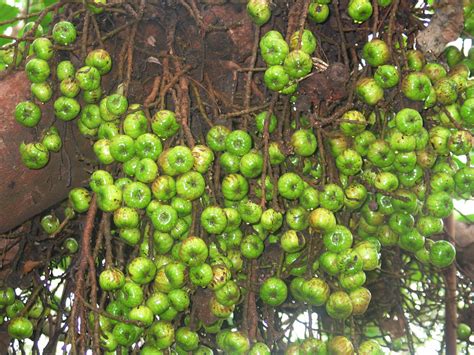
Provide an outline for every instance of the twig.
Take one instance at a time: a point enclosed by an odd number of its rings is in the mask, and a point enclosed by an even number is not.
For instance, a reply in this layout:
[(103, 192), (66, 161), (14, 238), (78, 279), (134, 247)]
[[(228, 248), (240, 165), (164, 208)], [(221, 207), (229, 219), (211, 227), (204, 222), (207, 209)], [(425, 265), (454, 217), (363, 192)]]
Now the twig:
[(138, 326), (142, 326), (144, 325), (140, 322), (135, 320), (132, 320), (111, 314), (97, 307), (95, 307), (86, 301), (84, 299), (81, 295), (78, 295), (78, 297), (85, 306), (89, 309), (95, 313), (99, 314), (116, 321), (128, 324), (132, 324)]
[(49, 237), (45, 238), (37, 240), (37, 241), (41, 241), (49, 239), (54, 239), (66, 226), (69, 223), (70, 219), (69, 217), (66, 217), (61, 223), (56, 231), (49, 235), (47, 236)]
[(300, 15), (302, 11), (303, 1), (305, 0), (296, 0), (291, 7), (288, 14), (287, 29), (285, 39), (288, 43), (289, 42), (291, 35), (297, 30), (300, 18)]
[(263, 72), (267, 70), (267, 68), (265, 67), (251, 68), (247, 68), (247, 67), (245, 68), (239, 68), (235, 70), (238, 72), (246, 72), (250, 71), (257, 72)]
[[(86, 218), (85, 225), (82, 237), (81, 250), (80, 262), (78, 270), (76, 274), (76, 286), (74, 291), (74, 295), (79, 298), (81, 297), (81, 293), (84, 291), (83, 287), (85, 274), (88, 263), (88, 259), (90, 255), (90, 245), (91, 237), (94, 226), (94, 222), (97, 211), (96, 195), (94, 193)], [(77, 353), (77, 346), (75, 338), (76, 338), (78, 321), (77, 317), (79, 309), (80, 302), (75, 302), (74, 301), (69, 319), (69, 328), (68, 335), (71, 339), (72, 353)], [(84, 327), (84, 323), (89, 321), (83, 318), (81, 327)]]
[(26, 303), (24, 308), (15, 316), (17, 317), (21, 317), (27, 314), (28, 310), (29, 311), (36, 301), (37, 298), (41, 291), (42, 290), (45, 288), (41, 284), (36, 287), (28, 298), (28, 302)]
[(394, 0), (392, 4), (391, 13), (389, 19), (388, 31), (387, 44), (390, 51), (392, 54), (392, 36), (393, 38), (395, 20), (399, 4), (399, 0)]
[(379, 22), (379, 14), (378, 1), (376, 0), (372, 0), (373, 14), (372, 19), (373, 17), (373, 21), (372, 32), (375, 39), (377, 33)]
[[(91, 290), (90, 291), (90, 297), (92, 304), (97, 305), (97, 290), (96, 269), (94, 259), (92, 254), (89, 251), (88, 258), (89, 274)], [(93, 326), (94, 324), (93, 339), (93, 347), (98, 354), (100, 351), (100, 340), (99, 321), (99, 317), (94, 317), (94, 321)], [(102, 220), (101, 225), (102, 227)]]
[(155, 76), (152, 87), (152, 89), (147, 97), (144, 102), (144, 107), (149, 107), (150, 104), (155, 100), (159, 90), (161, 81), (161, 77), (157, 75), (158, 76)]
[(313, 120), (313, 125), (316, 127), (323, 127), (333, 123), (342, 116), (346, 112), (354, 107), (354, 103), (347, 103), (347, 104), (343, 106), (334, 112), (331, 116), (323, 118)]
[(87, 12), (85, 16), (83, 26), (83, 30), (81, 42), (81, 56), (82, 60), (84, 60), (86, 56), (87, 52), (87, 44), (89, 28), (89, 24), (91, 16), (90, 17), (90, 12)]
[[(246, 78), (243, 105), (245, 109), (249, 108), (251, 100), (252, 85), (253, 75), (254, 71), (248, 71)], [(254, 39), (252, 49), (252, 54), (249, 63), (249, 68), (254, 68), (256, 63), (257, 57), (259, 40), (260, 36), (260, 27), (255, 25), (254, 26)], [(248, 125), (248, 116), (245, 114), (243, 122), (243, 129), (246, 130)]]
[[(120, 50), (119, 54), (118, 69), (116, 73), (116, 75), (121, 83), (124, 79), (124, 69), (126, 56), (128, 48), (128, 46), (124, 45)], [(128, 29), (128, 32), (126, 37), (129, 38), (131, 34), (132, 30)]]
[(202, 20), (202, 17), (196, 5), (192, 0), (190, 5), (184, 0), (178, 0), (181, 5), (186, 8), (186, 9), (194, 19), (197, 25), (200, 27), (201, 31), (205, 32), (206, 31), (205, 26)]
[(180, 117), (182, 128), (186, 137), (186, 140), (189, 146), (192, 148), (195, 146), (195, 141), (193, 136), (189, 127), (188, 121), (190, 116), (190, 111), (189, 88), (189, 83), (188, 79), (184, 76), (179, 79), (178, 102), (175, 104), (178, 106), (180, 113)]
[(124, 86), (124, 92), (125, 96), (128, 93), (129, 85), (131, 81), (132, 72), (133, 68), (133, 63), (134, 43), (139, 23), (142, 18), (146, 3), (146, 0), (141, 0), (140, 6), (139, 8), (139, 12), (137, 16), (137, 22), (133, 25), (130, 36), (128, 40), (127, 57), (127, 69)]
[(261, 200), (260, 204), (263, 209), (266, 204), (266, 187), (267, 167), (269, 164), (268, 160), (269, 154), (269, 127), (270, 119), (273, 114), (274, 107), (279, 97), (278, 93), (274, 93), (271, 101), (269, 109), (266, 114), (264, 123), (263, 138), (263, 168), (261, 178)]
[(304, 32), (304, 28), (309, 8), (309, 6), (312, 1), (310, 0), (304, 0), (303, 5), (298, 23), (298, 29), (299, 31), (298, 36), (297, 49), (299, 50), (301, 49), (303, 32)]
[(220, 119), (227, 119), (236, 117), (244, 115), (263, 110), (269, 107), (271, 103), (270, 102), (262, 105), (233, 112), (225, 114), (219, 116)]
[[(248, 302), (247, 310), (248, 328), (248, 332), (249, 340), (253, 343), (257, 336), (258, 316), (256, 304), (256, 296), (253, 290), (250, 287), (247, 297), (247, 304)], [(254, 259), (250, 261), (250, 267), (249, 282), (255, 285), (257, 282), (256, 264), (256, 260)]]
[(451, 114), (446, 108), (445, 106), (442, 106), (442, 110), (446, 115), (451, 123), (456, 129), (460, 130), (464, 130), (464, 129), (454, 118)]
[(345, 35), (344, 33), (340, 15), (339, 8), (339, 1), (337, 0), (333, 0), (332, 3), (335, 10), (336, 21), (341, 39), (342, 54), (345, 66), (349, 68), (349, 60), (347, 52), (347, 47)]
[(102, 40), (100, 29), (96, 19), (95, 16), (91, 16), (93, 25), (96, 35), (96, 39), (97, 39), (99, 43), (99, 47), (103, 49), (105, 49), (105, 46)]
[(201, 97), (199, 93), (199, 90), (194, 82), (192, 82), (191, 85), (194, 95), (196, 99), (197, 104), (199, 111), (209, 127), (212, 127), (213, 125), (212, 121), (210, 119), (202, 102), (202, 101)]
[(92, 253), (93, 260), (96, 260), (98, 256), (101, 249), (104, 236), (104, 229), (105, 219), (106, 213), (103, 213), (101, 219), (98, 229), (98, 232), (96, 238), (94, 249)]
[(100, 42), (104, 42), (108, 39), (114, 36), (120, 32), (126, 29), (131, 26), (140, 21), (141, 20), (136, 19), (118, 27), (104, 35), (100, 40)]
[(159, 103), (161, 107), (165, 107), (165, 100), (166, 94), (168, 91), (170, 89), (176, 84), (182, 75), (189, 71), (192, 67), (191, 65), (186, 65), (183, 69), (177, 72), (169, 83), (164, 86), (160, 91), (160, 98), (159, 102), (155, 102), (149, 105), (147, 108), (151, 108), (156, 107)]

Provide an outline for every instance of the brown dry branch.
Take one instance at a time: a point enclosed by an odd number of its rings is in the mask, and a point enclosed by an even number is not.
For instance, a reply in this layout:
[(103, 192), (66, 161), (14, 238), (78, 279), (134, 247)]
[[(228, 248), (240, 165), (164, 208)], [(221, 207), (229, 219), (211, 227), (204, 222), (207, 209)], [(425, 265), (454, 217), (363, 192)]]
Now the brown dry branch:
[(191, 85), (196, 102), (197, 105), (200, 113), (202, 117), (210, 128), (214, 125), (213, 124), (207, 113), (200, 94), (196, 84), (192, 81)]
[(261, 105), (241, 110), (220, 115), (219, 118), (224, 120), (226, 119), (238, 117), (244, 115), (245, 115), (263, 110), (269, 107), (271, 103), (266, 103)]
[(266, 202), (266, 185), (267, 169), (270, 164), (269, 163), (269, 130), (270, 118), (273, 114), (275, 105), (279, 97), (278, 93), (274, 93), (270, 103), (270, 105), (265, 117), (264, 123), (263, 138), (263, 167), (261, 179), (261, 199), (260, 204), (262, 208), (265, 208)]
[[(249, 70), (246, 75), (244, 99), (243, 103), (244, 109), (248, 110), (250, 108), (252, 89), (253, 76), (254, 72), (253, 70)], [(254, 28), (254, 38), (252, 50), (252, 54), (250, 58), (248, 68), (255, 68), (257, 57), (258, 51), (258, 47), (260, 36), (260, 27), (255, 25)], [(249, 118), (247, 114), (243, 116), (242, 127), (243, 130), (247, 130)]]
[[(400, 1), (401, 0), (394, 0), (392, 3), (390, 13), (388, 28), (387, 42), (388, 48), (393, 48), (392, 44), (393, 42), (393, 35), (396, 31), (395, 29), (395, 25), (396, 17)], [(393, 58), (393, 51), (391, 51), (392, 56)]]
[(88, 12), (87, 12), (84, 18), (83, 30), (82, 34), (81, 45), (81, 58), (84, 62), (87, 52), (87, 48), (89, 29), (89, 25), (91, 17), (90, 13)]
[(372, 33), (375, 39), (376, 36), (377, 37), (378, 28), (379, 24), (379, 12), (378, 1), (376, 0), (372, 0), (373, 14), (372, 19), (373, 17)]
[(341, 18), (339, 7), (339, 0), (333, 0), (332, 2), (335, 13), (340, 39), (340, 43), (343, 60), (346, 67), (349, 67), (349, 60), (347, 52), (347, 44), (346, 37), (344, 33)]
[[(79, 299), (83, 299), (82, 295), (84, 291), (84, 284), (86, 271), (90, 256), (90, 247), (95, 218), (97, 211), (96, 195), (94, 194), (91, 201), (89, 209), (86, 216), (84, 230), (82, 235), (80, 260), (78, 269), (75, 280), (76, 284), (74, 294)], [(79, 307), (81, 303), (77, 301), (73, 303), (68, 323), (69, 325), (68, 337), (71, 342), (72, 348), (71, 350), (73, 354), (77, 354), (77, 348), (76, 339), (78, 320), (79, 322), (78, 314), (80, 311)], [(81, 321), (81, 333), (84, 333), (85, 324), (88, 320), (83, 318)]]
[[(256, 302), (256, 295), (254, 291), (249, 286), (249, 291), (246, 299), (247, 305), (248, 336), (251, 343), (255, 342), (257, 336), (258, 320), (259, 320)], [(257, 269), (256, 271), (257, 264), (256, 260), (251, 260), (249, 263), (250, 270), (249, 275), (249, 283), (255, 285), (257, 282)]]
[(158, 94), (158, 92), (160, 88), (161, 80), (161, 76), (157, 75), (158, 76), (155, 76), (152, 86), (152, 89), (149, 94), (145, 100), (143, 104), (144, 107), (147, 108), (151, 105), (152, 102), (154, 102)]
[(85, 306), (87, 308), (94, 312), (94, 313), (105, 316), (107, 318), (123, 323), (128, 324), (132, 324), (138, 326), (142, 326), (142, 323), (138, 321), (128, 319), (123, 317), (117, 316), (107, 312), (100, 308), (96, 307), (95, 307), (89, 303), (80, 295), (78, 297)]
[(179, 80), (178, 93), (178, 99), (177, 103), (179, 112), (179, 117), (181, 122), (181, 126), (184, 132), (186, 139), (187, 145), (192, 148), (195, 146), (195, 141), (192, 133), (189, 126), (190, 112), (189, 86), (189, 80), (185, 76), (181, 76)]
[[(149, 105), (147, 108), (151, 108), (155, 107), (159, 104), (160, 108), (164, 108), (165, 106), (165, 101), (167, 93), (179, 80), (182, 76), (192, 69), (192, 65), (185, 65), (184, 68), (174, 74), (172, 79), (165, 85), (160, 89), (160, 96), (159, 94), (160, 99), (159, 102), (155, 102)], [(164, 84), (164, 80), (163, 79), (162, 84), (163, 85)]]

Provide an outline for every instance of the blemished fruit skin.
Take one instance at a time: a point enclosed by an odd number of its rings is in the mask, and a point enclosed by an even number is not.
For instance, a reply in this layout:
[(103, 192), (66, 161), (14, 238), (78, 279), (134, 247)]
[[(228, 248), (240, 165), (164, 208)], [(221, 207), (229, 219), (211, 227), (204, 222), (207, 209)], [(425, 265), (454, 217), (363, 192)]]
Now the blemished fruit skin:
[(315, 2), (311, 2), (310, 7), (309, 5), (308, 17), (315, 22), (319, 24), (325, 22), (328, 18), (330, 14), (330, 11), (328, 5)]
[(247, 4), (247, 12), (255, 24), (259, 25), (259, 26), (263, 25), (268, 22), (271, 16), (271, 12), (269, 2), (268, 0), (250, 0)]
[(15, 302), (15, 293), (12, 287), (6, 287), (1, 289), (0, 290), (0, 304), (2, 308), (3, 308), (12, 304)]
[(53, 39), (57, 44), (66, 46), (73, 43), (76, 39), (77, 35), (76, 30), (73, 24), (67, 21), (61, 21), (56, 24), (53, 28)]
[[(304, 30), (302, 34), (298, 31), (294, 32), (290, 39), (290, 46), (292, 50), (298, 49), (299, 46), (301, 50), (309, 55), (313, 54), (317, 46), (317, 42), (315, 37), (310, 30)], [(300, 36), (301, 38), (301, 42), (299, 42)]]
[(32, 44), (32, 48), (38, 59), (48, 60), (52, 58), (54, 54), (52, 46), (53, 46), (52, 42), (47, 38), (38, 38), (34, 40)]
[(99, 71), (101, 75), (105, 75), (111, 70), (112, 66), (112, 60), (109, 53), (102, 49), (96, 49), (90, 52), (89, 52), (85, 60), (86, 65), (96, 67)]
[(374, 39), (364, 45), (362, 55), (365, 60), (372, 66), (376, 67), (387, 63), (390, 58), (390, 51), (387, 45), (384, 41), (378, 39)]
[(325, 307), (328, 314), (331, 318), (338, 319), (346, 319), (352, 314), (353, 308), (351, 300), (349, 296), (346, 292), (342, 291), (337, 291), (332, 293), (331, 293)]
[(377, 83), (373, 78), (366, 77), (359, 80), (356, 85), (356, 92), (360, 99), (364, 102), (371, 106), (375, 105), (384, 98), (384, 91)]
[(112, 268), (104, 271), (99, 275), (99, 284), (101, 288), (105, 291), (109, 291), (119, 289), (125, 284), (125, 277), (122, 271), (116, 268)]
[(328, 353), (331, 354), (353, 354), (354, 352), (354, 347), (351, 341), (345, 337), (343, 336), (334, 336), (328, 343)]
[(27, 143), (29, 144), (22, 143), (19, 149), (22, 161), (25, 166), (30, 169), (40, 169), (47, 165), (49, 161), (49, 152), (47, 148), (41, 143)]
[(286, 57), (283, 65), (285, 70), (288, 74), (291, 79), (298, 79), (303, 77), (311, 72), (312, 66), (312, 62), (311, 58), (309, 54), (303, 50), (293, 50)]

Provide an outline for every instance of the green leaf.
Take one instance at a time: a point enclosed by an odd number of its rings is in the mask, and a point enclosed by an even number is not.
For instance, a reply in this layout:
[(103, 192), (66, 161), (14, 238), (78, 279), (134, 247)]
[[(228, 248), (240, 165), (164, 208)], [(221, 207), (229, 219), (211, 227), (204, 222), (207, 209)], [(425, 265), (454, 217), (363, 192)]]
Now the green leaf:
[(2, 47), (4, 45), (12, 42), (12, 40), (8, 39), (0, 38), (0, 47)]
[[(19, 15), (19, 9), (16, 8), (12, 6), (0, 2), (0, 21), (4, 21), (12, 19)], [(11, 26), (14, 26), (17, 22), (18, 21), (13, 22), (13, 23), (0, 26), (0, 34), (4, 34), (7, 29)], [(0, 39), (0, 46), (1, 46), (7, 43), (11, 42), (11, 40), (7, 39)]]
[(49, 12), (43, 19), (41, 23), (41, 24), (43, 27), (45, 33), (48, 33), (49, 29), (49, 26), (52, 21), (53, 17), (52, 12)]
[(44, 0), (45, 7), (49, 6), (58, 1), (56, 0)]
[(462, 215), (458, 213), (455, 212), (455, 219), (458, 221), (463, 222), (469, 224), (473, 224), (474, 222), (474, 214), (466, 215)]
[[(19, 9), (16, 8), (12, 6), (8, 5), (4, 3), (0, 3), (0, 21), (3, 21), (12, 19), (19, 15)], [(1, 28), (0, 31), (2, 31)]]

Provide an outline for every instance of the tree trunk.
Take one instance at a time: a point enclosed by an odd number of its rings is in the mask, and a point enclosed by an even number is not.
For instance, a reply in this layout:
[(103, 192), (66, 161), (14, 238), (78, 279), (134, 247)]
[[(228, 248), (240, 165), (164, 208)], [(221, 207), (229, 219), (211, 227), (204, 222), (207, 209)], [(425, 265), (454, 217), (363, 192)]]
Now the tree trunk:
[(51, 103), (42, 108), (42, 121), (37, 128), (26, 128), (15, 122), (14, 111), (16, 106), (20, 101), (28, 100), (30, 96), (30, 84), (24, 72), (17, 72), (0, 81), (0, 119), (2, 123), (0, 127), (0, 180), (3, 186), (0, 190), (0, 233), (8, 231), (67, 197), (68, 191), (73, 187), (81, 185), (87, 181), (86, 161), (78, 159), (79, 155), (85, 152), (91, 152), (88, 142), (77, 131), (75, 125), (67, 125), (60, 121), (55, 124), (62, 134), (64, 147), (60, 153), (52, 153), (48, 165), (42, 170), (30, 170), (23, 165), (18, 148), (21, 142), (31, 142), (40, 139), (42, 129), (47, 128), (46, 123), (53, 114)]

